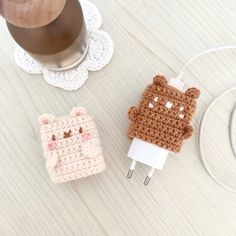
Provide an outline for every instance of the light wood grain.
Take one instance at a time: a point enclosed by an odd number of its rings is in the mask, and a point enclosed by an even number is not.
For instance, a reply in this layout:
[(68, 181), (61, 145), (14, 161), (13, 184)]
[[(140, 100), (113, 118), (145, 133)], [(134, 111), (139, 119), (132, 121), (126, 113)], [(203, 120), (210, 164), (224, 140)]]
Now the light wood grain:
[[(52, 87), (45, 83), (41, 76), (28, 75), (15, 65), (13, 57), (14, 43), (7, 31), (3, 19), (0, 24), (0, 157), (0, 235), (110, 235), (114, 236), (129, 235), (172, 235), (177, 236), (208, 235), (219, 236), (236, 235), (236, 195), (221, 188), (208, 176), (201, 163), (197, 147), (197, 131), (192, 139), (186, 142), (181, 153), (168, 159), (163, 171), (155, 173), (149, 186), (144, 188), (143, 181), (149, 168), (139, 164), (131, 181), (127, 180), (126, 174), (131, 162), (126, 156), (130, 143), (126, 135), (129, 122), (126, 116), (129, 105), (136, 105), (144, 88), (150, 82), (155, 74), (164, 74), (169, 78), (175, 76), (185, 61), (194, 54), (207, 48), (219, 45), (236, 43), (236, 4), (234, 0), (211, 0), (207, 1), (195, 0), (135, 0), (108, 0), (106, 1), (94, 1), (101, 11), (104, 20), (103, 29), (109, 32), (114, 40), (115, 52), (113, 60), (103, 71), (90, 73), (88, 82), (78, 91), (68, 92)], [(108, 169), (103, 174), (61, 185), (51, 183), (45, 170), (39, 135), (38, 116), (42, 113), (52, 113), (59, 116), (68, 113), (72, 107), (79, 105), (86, 106), (97, 122), (102, 140)], [(236, 85), (236, 51), (225, 51), (206, 56), (193, 63), (184, 77), (185, 84), (199, 87), (202, 92), (193, 124), (197, 129), (202, 112), (213, 98), (226, 89)], [(232, 155), (227, 142), (227, 133), (222, 134), (216, 131), (227, 129), (229, 112), (236, 96), (230, 95), (220, 102), (219, 106), (212, 111), (207, 127), (205, 148), (209, 156), (225, 154)]]

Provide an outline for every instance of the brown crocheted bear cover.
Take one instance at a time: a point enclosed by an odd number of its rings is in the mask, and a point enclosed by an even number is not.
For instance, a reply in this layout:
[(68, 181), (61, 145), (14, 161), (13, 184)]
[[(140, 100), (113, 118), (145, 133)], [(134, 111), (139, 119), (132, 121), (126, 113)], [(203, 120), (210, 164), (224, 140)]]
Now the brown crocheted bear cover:
[(188, 138), (192, 135), (193, 127), (189, 125), (196, 108), (196, 99), (200, 96), (200, 91), (195, 88), (189, 88), (186, 92), (182, 92), (175, 88), (167, 84), (167, 79), (163, 76), (156, 76), (153, 80), (153, 84), (148, 85), (143, 94), (139, 107), (130, 107), (128, 114), (129, 119), (133, 121), (129, 129), (128, 135), (132, 138), (137, 138), (154, 144), (173, 152), (179, 152), (181, 148), (184, 139)]

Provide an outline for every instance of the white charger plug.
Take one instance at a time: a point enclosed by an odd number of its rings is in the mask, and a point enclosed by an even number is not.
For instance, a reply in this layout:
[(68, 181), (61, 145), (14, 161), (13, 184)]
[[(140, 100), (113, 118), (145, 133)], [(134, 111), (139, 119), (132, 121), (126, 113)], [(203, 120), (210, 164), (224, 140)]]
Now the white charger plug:
[[(132, 159), (132, 162), (127, 175), (127, 178), (131, 178), (133, 174), (137, 162), (139, 162), (145, 164), (151, 167), (151, 168), (148, 174), (145, 179), (144, 184), (148, 185), (155, 170), (155, 169), (162, 170), (169, 153), (169, 151), (154, 144), (150, 143), (147, 142), (137, 138), (133, 138), (129, 151), (127, 155), (128, 157)], [(181, 80), (173, 78), (169, 81), (168, 85), (169, 85), (176, 88), (181, 91), (182, 91), (184, 87), (184, 83)]]

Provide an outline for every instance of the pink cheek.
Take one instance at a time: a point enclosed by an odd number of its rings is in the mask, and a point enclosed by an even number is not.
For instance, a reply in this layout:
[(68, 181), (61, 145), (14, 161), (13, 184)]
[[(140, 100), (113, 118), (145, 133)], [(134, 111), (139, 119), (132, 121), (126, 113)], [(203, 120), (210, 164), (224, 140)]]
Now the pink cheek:
[(48, 150), (51, 151), (55, 150), (57, 147), (57, 143), (54, 141), (50, 142), (49, 142), (47, 146)]
[(85, 132), (87, 133), (82, 134), (82, 138), (84, 141), (88, 141), (88, 140), (92, 139), (92, 134), (88, 132)]

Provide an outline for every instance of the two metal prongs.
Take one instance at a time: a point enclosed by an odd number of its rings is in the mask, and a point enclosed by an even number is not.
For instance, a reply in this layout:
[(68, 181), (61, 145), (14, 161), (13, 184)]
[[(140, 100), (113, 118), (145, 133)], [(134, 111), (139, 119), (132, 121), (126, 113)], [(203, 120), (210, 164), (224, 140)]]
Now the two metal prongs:
[[(135, 166), (136, 166), (136, 162), (137, 161), (133, 160), (130, 166), (129, 170), (127, 174), (127, 178), (130, 179), (131, 179), (134, 172)], [(144, 181), (144, 185), (148, 185), (155, 170), (156, 169), (152, 167), (149, 172)]]

